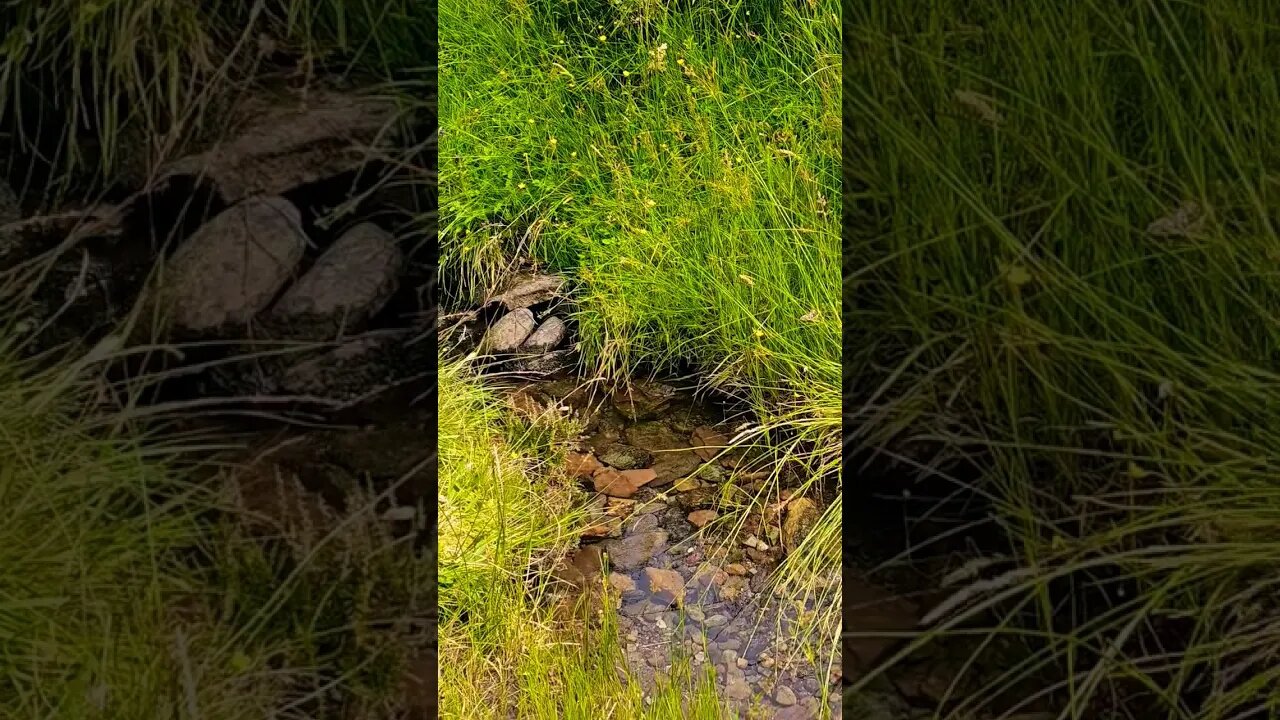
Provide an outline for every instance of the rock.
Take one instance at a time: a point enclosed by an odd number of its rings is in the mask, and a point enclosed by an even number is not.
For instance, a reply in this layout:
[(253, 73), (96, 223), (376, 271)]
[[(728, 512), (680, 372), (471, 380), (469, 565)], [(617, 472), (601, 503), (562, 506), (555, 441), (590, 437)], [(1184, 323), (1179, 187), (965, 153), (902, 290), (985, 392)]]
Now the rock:
[(326, 330), (336, 332), (359, 326), (380, 310), (396, 290), (403, 263), (403, 255), (392, 236), (376, 225), (365, 222), (352, 228), (340, 236), (316, 261), (314, 265), (278, 300), (272, 310), (272, 319), (286, 323), (303, 322), (307, 324), (318, 323)]
[(751, 690), (749, 685), (744, 678), (730, 678), (726, 681), (725, 688), (725, 696), (731, 700), (741, 702), (747, 700), (751, 695)]
[(485, 352), (500, 353), (512, 352), (518, 349), (535, 328), (535, 321), (532, 312), (526, 308), (521, 308), (502, 317), (489, 328), (482, 339), (481, 347)]
[(745, 669), (749, 666), (749, 661), (745, 658), (737, 657), (734, 662), (737, 667), (741, 669)]
[(605, 467), (595, 472), (592, 479), (595, 490), (613, 497), (630, 498), (643, 486), (650, 483), (656, 476), (652, 470), (646, 469), (620, 471)]
[(229, 208), (199, 228), (170, 258), (160, 294), (161, 300), (172, 314), (172, 321), (178, 328), (198, 332), (210, 331), (229, 325), (243, 325), (264, 309), (287, 281), (301, 259), (308, 242), (302, 228), (299, 210), (282, 197), (255, 197)]
[(728, 574), (734, 576), (746, 576), (748, 573), (746, 566), (741, 563), (730, 563), (724, 566), (724, 571)]
[(585, 453), (567, 452), (565, 462), (566, 471), (571, 475), (583, 479), (590, 479), (595, 473), (604, 467), (593, 453)]
[(676, 394), (675, 388), (658, 382), (641, 380), (633, 382), (629, 387), (613, 392), (612, 399), (614, 407), (627, 418), (634, 422), (649, 419), (655, 417), (669, 406)]
[(730, 438), (709, 426), (700, 426), (693, 429), (691, 441), (695, 453), (705, 461), (712, 461), (728, 444)]
[(817, 523), (821, 514), (817, 503), (811, 499), (804, 497), (797, 497), (787, 503), (781, 529), (781, 538), (783, 546), (788, 552), (792, 551), (798, 546)]
[(663, 485), (690, 474), (701, 465), (701, 460), (687, 445), (684, 439), (664, 424), (657, 422), (644, 422), (626, 429), (626, 436), (630, 444), (651, 451), (654, 457), (652, 468), (657, 475), (654, 486)]
[(197, 176), (213, 183), (220, 195), (230, 203), (254, 195), (279, 194), (303, 184), (317, 181), (359, 168), (369, 157), (370, 149), (394, 147), (394, 135), (385, 131), (396, 119), (398, 109), (394, 100), (384, 97), (352, 95), (315, 89), (291, 98), (275, 93), (252, 94), (235, 112), (233, 120), (225, 124), (240, 128), (207, 152), (178, 159), (159, 168), (157, 176), (162, 179), (184, 175)]
[(602, 544), (612, 567), (621, 570), (634, 570), (644, 566), (655, 556), (666, 550), (669, 534), (664, 530), (655, 530), (641, 533), (635, 533), (616, 540), (607, 540)]
[(638, 469), (650, 466), (654, 458), (647, 450), (623, 443), (615, 443), (600, 455), (600, 460), (604, 463), (620, 470)]
[(774, 692), (774, 700), (779, 706), (788, 707), (796, 704), (797, 699), (793, 690), (789, 687), (785, 685), (779, 685)]
[(687, 518), (689, 522), (697, 528), (702, 528), (718, 517), (718, 513), (713, 510), (697, 510), (688, 514)]
[(525, 308), (551, 300), (555, 297), (564, 284), (564, 280), (561, 276), (549, 275), (534, 275), (520, 276), (516, 281), (503, 292), (489, 299), (485, 304), (497, 303), (512, 311)]
[(622, 523), (620, 518), (612, 517), (606, 517), (592, 523), (582, 530), (581, 535), (587, 538), (621, 537), (622, 533)]
[(543, 353), (553, 349), (563, 341), (567, 333), (567, 329), (563, 321), (557, 317), (551, 316), (543, 322), (525, 339), (520, 349), (527, 352)]
[(620, 595), (632, 592), (636, 590), (636, 583), (629, 576), (616, 572), (611, 572), (608, 577), (608, 581), (611, 588)]
[(651, 595), (661, 599), (662, 604), (671, 604), (683, 600), (685, 585), (683, 577), (677, 571), (653, 567), (646, 567), (643, 571), (641, 576), (644, 587)]

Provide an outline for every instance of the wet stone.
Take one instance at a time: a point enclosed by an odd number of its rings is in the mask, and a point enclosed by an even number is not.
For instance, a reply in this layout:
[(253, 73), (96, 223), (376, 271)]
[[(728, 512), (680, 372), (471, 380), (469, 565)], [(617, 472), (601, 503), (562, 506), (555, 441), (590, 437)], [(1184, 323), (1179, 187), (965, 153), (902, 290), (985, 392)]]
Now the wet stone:
[(669, 537), (665, 530), (655, 530), (630, 534), (620, 539), (605, 541), (604, 548), (608, 554), (612, 567), (619, 570), (635, 570), (645, 565), (650, 559), (666, 550)]
[(644, 449), (623, 443), (614, 443), (605, 450), (599, 457), (601, 462), (621, 470), (637, 469), (649, 467), (653, 461), (653, 455)]

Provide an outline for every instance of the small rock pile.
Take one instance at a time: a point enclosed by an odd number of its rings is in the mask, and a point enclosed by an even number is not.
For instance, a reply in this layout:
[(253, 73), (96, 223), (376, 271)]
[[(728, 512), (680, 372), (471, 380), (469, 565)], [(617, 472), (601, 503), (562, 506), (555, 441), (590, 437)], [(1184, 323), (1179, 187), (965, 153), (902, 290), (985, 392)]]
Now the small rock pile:
[[(337, 237), (307, 268), (303, 259), (312, 243), (305, 232), (300, 211), (287, 198), (254, 196), (235, 204), (198, 228), (170, 257), (156, 299), (176, 338), (233, 338), (251, 335), (258, 340), (307, 341), (337, 345), (325, 349), (259, 359), (216, 369), (211, 381), (224, 388), (251, 394), (311, 395), (351, 399), (393, 380), (386, 361), (404, 344), (406, 332), (364, 333), (370, 320), (380, 312), (397, 289), (406, 259), (392, 236), (371, 222), (359, 222)], [(254, 346), (245, 346), (243, 353), (253, 355)]]
[(573, 348), (558, 350), (568, 338), (569, 328), (563, 319), (554, 314), (556, 301), (561, 299), (560, 292), (565, 282), (560, 276), (526, 273), (517, 276), (503, 291), (486, 302), (481, 309), (494, 309), (500, 315), (484, 332), (477, 349), (483, 354), (501, 356), (514, 355), (513, 368), (522, 371), (543, 374), (552, 374), (567, 367), (572, 361)]

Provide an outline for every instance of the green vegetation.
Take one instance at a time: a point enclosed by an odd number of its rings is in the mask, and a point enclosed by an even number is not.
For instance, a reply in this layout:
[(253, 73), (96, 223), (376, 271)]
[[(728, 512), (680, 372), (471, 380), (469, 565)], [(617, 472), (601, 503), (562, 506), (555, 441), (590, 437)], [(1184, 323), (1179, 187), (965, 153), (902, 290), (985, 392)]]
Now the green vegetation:
[[(760, 423), (738, 440), (807, 462), (813, 480), (838, 476), (840, 445), (839, 37), (838, 4), (827, 0), (805, 4), (742, 3), (448, 1), (442, 3), (440, 67), (441, 263), (451, 302), (466, 303), (485, 295), (513, 265), (530, 257), (573, 278), (579, 346), (587, 369), (613, 379), (692, 363), (707, 384), (752, 400)], [(840, 504), (837, 500), (800, 552), (791, 555), (786, 584), (801, 592), (816, 572), (834, 576), (839, 554)], [(761, 494), (749, 507), (769, 501)]]
[(555, 442), (574, 429), (573, 425), (551, 413), (529, 425), (512, 420), (462, 361), (442, 359), (439, 386), (439, 437), (440, 709), (442, 718), (486, 718), (666, 720), (670, 719), (719, 720), (724, 717), (710, 676), (694, 677), (687, 661), (675, 663), (666, 682), (646, 707), (639, 684), (627, 674), (610, 607), (598, 617), (599, 622), (557, 617), (551, 570), (576, 541), (575, 526), (582, 524), (572, 509), (578, 486), (554, 461)]
[(270, 0), (264, 3), (239, 0), (193, 3), (174, 0), (149, 1), (19, 0), (0, 7), (0, 116), (12, 131), (0, 141), (25, 156), (40, 157), (54, 177), (82, 177), (110, 183), (120, 171), (146, 172), (145, 164), (170, 156), (196, 135), (222, 130), (218, 110), (227, 97), (268, 66), (274, 52), (301, 56), (306, 70), (333, 74), (360, 71), (386, 81), (399, 71), (423, 68), (435, 34), (433, 7), (417, 0)]
[(847, 291), (859, 299), (844, 318), (860, 342), (845, 352), (862, 412), (849, 421), (867, 445), (918, 438), (977, 465), (1025, 571), (972, 598), (980, 607), (1017, 607), (1038, 614), (1037, 628), (1008, 623), (1009, 633), (1034, 636), (1035, 660), (1009, 672), (1001, 681), (1048, 669), (1060, 678), (1075, 718), (1109, 697), (1144, 691), (1144, 717), (1223, 718), (1277, 711), (1280, 645), (1273, 590), (1280, 564), (1280, 420), (1277, 193), (1280, 188), (1280, 93), (1276, 81), (1280, 15), (1274, 4), (1227, 0), (1106, 4), (1091, 2), (931, 3), (856, 4), (845, 41), (852, 103), (846, 110), (846, 208), (853, 218)]
[[(399, 717), (413, 701), (403, 682), (431, 635), (422, 625), (435, 608), (434, 554), (393, 535), (380, 516), (387, 502), (363, 486), (348, 488), (346, 509), (334, 511), (284, 477), (278, 490), (307, 508), (304, 522), (284, 517), (264, 531), (265, 510), (238, 494), (241, 469), (212, 462), (213, 451), (231, 450), (222, 439), (186, 435), (140, 420), (131, 396), (122, 409), (104, 402), (104, 368), (121, 353), (112, 344), (27, 358), (15, 344), (17, 277), (0, 267), (0, 272), (0, 492), (0, 718), (260, 718), (264, 716), (367, 719)], [(116, 185), (131, 190), (146, 166), (226, 129), (219, 114), (233, 94), (293, 61), (309, 80), (327, 81), (349, 71), (380, 80), (433, 63), (434, 16), (427, 3), (336, 0), (189, 3), (118, 0), (103, 2), (18, 0), (0, 6), (0, 155), (23, 198), (52, 211), (91, 201), (87, 188)], [(129, 389), (143, 388), (149, 378), (132, 378)]]
[(148, 437), (144, 443), (126, 416), (90, 412), (106, 355), (78, 357), (44, 370), (14, 359), (7, 347), (0, 361), (0, 495), (7, 513), (0, 527), (0, 714), (7, 718), (251, 718), (270, 711), (305, 711), (309, 717), (391, 717), (399, 705), (404, 662), (427, 636), (413, 623), (431, 610), (433, 557), (389, 536), (374, 510), (372, 496), (305, 533), (291, 526), (276, 539), (251, 530), (249, 515), (262, 509), (233, 502), (221, 475), (196, 482), (195, 468), (181, 459), (216, 447), (208, 438)]

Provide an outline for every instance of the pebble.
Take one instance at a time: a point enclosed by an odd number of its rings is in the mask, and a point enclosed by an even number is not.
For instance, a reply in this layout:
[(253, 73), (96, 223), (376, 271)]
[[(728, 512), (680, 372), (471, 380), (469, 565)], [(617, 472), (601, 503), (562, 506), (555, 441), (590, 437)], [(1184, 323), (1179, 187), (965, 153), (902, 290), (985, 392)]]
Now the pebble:
[(744, 669), (747, 668), (748, 664), (749, 664), (746, 658), (738, 657), (735, 662), (737, 667)]
[(711, 628), (720, 627), (728, 623), (729, 617), (723, 614), (715, 614), (703, 620), (703, 625)]
[(743, 701), (749, 698), (751, 694), (751, 688), (744, 679), (732, 678), (726, 683), (725, 690), (725, 694), (729, 699), (737, 701)]
[(795, 693), (787, 685), (779, 685), (775, 691), (774, 697), (774, 701), (779, 705), (786, 707), (794, 705), (797, 700)]

